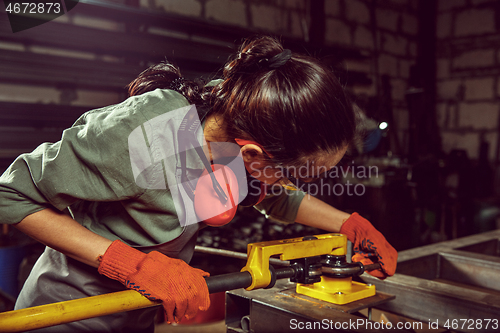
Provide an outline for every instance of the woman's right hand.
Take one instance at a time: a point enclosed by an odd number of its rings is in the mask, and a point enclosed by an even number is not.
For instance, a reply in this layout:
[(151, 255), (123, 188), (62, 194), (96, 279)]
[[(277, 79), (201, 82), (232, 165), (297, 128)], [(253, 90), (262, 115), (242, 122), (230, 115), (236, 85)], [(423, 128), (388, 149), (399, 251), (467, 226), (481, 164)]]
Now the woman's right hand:
[(127, 245), (117, 239), (110, 246), (104, 255), (100, 258), (99, 273), (119, 281), (130, 289), (136, 290), (151, 300), (161, 300), (168, 322), (178, 322), (185, 317), (189, 319), (195, 316), (198, 310), (207, 310), (210, 305), (209, 292), (204, 277), (209, 276), (207, 272), (192, 267), (181, 260), (168, 257), (156, 251), (145, 254)]
[(368, 271), (368, 273), (380, 279), (384, 279), (395, 274), (398, 255), (396, 250), (389, 244), (385, 238), (369, 221), (362, 217), (357, 213), (353, 213), (343, 224), (339, 232), (345, 234), (349, 240), (353, 243), (353, 250), (354, 254), (352, 258), (352, 262), (360, 262), (365, 265), (369, 265), (378, 262), (381, 267), (377, 270)]

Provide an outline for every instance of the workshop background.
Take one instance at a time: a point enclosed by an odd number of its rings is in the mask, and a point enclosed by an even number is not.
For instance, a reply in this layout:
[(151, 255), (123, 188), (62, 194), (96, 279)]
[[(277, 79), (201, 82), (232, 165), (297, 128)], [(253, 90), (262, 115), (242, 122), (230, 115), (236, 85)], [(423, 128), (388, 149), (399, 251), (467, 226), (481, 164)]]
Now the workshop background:
[[(278, 36), (289, 49), (322, 57), (338, 75), (355, 102), (365, 131), (364, 142), (356, 147), (342, 167), (346, 174), (329, 178), (330, 188), (344, 189), (344, 193), (329, 191), (318, 196), (346, 212), (356, 211), (368, 218), (399, 251), (492, 230), (499, 228), (500, 124), (500, 2), (492, 0), (201, 0), (85, 0), (78, 3), (72, 10), (52, 21), (29, 29), (13, 33), (3, 7), (0, 14), (0, 172), (4, 171), (17, 155), (32, 150), (42, 142), (58, 140), (63, 129), (70, 126), (84, 111), (120, 102), (126, 97), (125, 85), (149, 65), (166, 59), (178, 65), (187, 77), (216, 78), (218, 71), (241, 39), (254, 34), (270, 34)], [(287, 238), (318, 232), (298, 225), (286, 225), (267, 219), (251, 208), (240, 211), (233, 222), (221, 229), (209, 228), (199, 237), (199, 244), (243, 252), (248, 242)], [(24, 246), (25, 239), (13, 229), (3, 226), (0, 242), (2, 247)], [(370, 169), (375, 171), (370, 176), (357, 171)], [(347, 193), (349, 183), (356, 193)]]

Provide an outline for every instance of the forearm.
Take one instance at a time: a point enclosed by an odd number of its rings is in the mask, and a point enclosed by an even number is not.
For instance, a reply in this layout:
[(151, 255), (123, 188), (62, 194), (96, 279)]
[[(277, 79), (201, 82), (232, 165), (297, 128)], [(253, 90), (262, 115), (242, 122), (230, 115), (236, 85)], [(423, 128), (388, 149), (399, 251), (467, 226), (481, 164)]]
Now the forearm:
[(299, 223), (331, 232), (339, 232), (343, 222), (349, 218), (350, 214), (344, 212), (337, 209), (332, 206), (327, 204), (320, 200), (307, 194), (301, 202), (297, 215), (296, 220)]
[(48, 208), (27, 216), (22, 221), (15, 225), (19, 230), (46, 245), (86, 264), (96, 267), (99, 265), (99, 256), (103, 255), (111, 243), (111, 241), (87, 229), (67, 215), (61, 213), (49, 208)]

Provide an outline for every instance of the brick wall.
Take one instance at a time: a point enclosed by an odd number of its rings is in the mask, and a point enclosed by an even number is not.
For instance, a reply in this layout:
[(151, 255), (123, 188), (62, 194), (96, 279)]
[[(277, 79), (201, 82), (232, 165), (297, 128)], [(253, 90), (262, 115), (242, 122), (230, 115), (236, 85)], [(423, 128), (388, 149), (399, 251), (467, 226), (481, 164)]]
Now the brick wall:
[(272, 32), (289, 36), (304, 37), (303, 27), (308, 19), (306, 1), (302, 0), (272, 0), (268, 1), (256, 0), (140, 0), (141, 7), (174, 13), (191, 17), (195, 17), (226, 24)]
[(489, 143), (489, 160), (497, 159), (498, 120), (500, 88), (498, 76), (500, 72), (500, 61), (499, 54), (500, 38), (497, 19), (498, 1), (479, 0), (439, 0), (438, 5), (437, 32), (438, 45), (437, 52), (437, 111), (438, 123), (441, 129), (443, 148), (447, 153), (453, 149), (462, 149), (466, 150), (470, 158), (478, 158), (479, 145), (483, 141)]
[[(397, 131), (399, 138), (400, 153), (407, 153), (408, 137), (408, 112), (405, 98), (411, 66), (415, 63), (417, 55), (417, 44), (418, 22), (416, 14), (418, 2), (409, 0), (372, 1), (370, 0), (326, 0), (327, 21), (326, 42), (331, 45), (360, 49), (367, 56), (363, 61), (346, 59), (346, 68), (366, 72), (372, 80), (372, 85), (360, 85), (348, 86), (360, 100), (382, 95), (381, 77), (388, 76), (391, 90), (389, 96), (392, 101), (392, 109), (394, 121), (392, 129)], [(391, 148), (397, 148), (394, 144)]]

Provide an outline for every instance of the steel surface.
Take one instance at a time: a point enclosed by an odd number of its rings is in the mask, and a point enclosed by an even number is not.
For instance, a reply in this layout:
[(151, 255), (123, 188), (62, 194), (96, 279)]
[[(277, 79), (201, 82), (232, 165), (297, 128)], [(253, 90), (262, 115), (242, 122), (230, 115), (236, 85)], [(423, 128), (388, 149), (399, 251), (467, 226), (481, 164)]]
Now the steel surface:
[(498, 246), (500, 235), (500, 230), (489, 232), (399, 252), (398, 267), (395, 275), (384, 280), (379, 280), (366, 274), (361, 277), (364, 282), (375, 284), (378, 291), (384, 292), (396, 295), (395, 301), (382, 305), (381, 309), (424, 322), (438, 322), (441, 326), (454, 320), (461, 323), (471, 320), (479, 321), (483, 324), (481, 329), (467, 325), (459, 325), (453, 330), (459, 332), (469, 332), (492, 331), (485, 328), (485, 324), (490, 320), (500, 320), (500, 260)]
[(323, 328), (309, 331), (368, 332), (383, 332), (365, 318), (355, 314), (360, 310), (376, 306), (392, 300), (394, 296), (378, 292), (375, 296), (370, 297), (344, 305), (338, 305), (295, 293), (295, 284), (282, 280), (270, 289), (261, 289), (250, 291), (242, 289), (226, 292), (226, 324), (229, 332), (241, 332), (242, 325), (248, 327), (249, 331), (257, 333), (274, 332), (294, 332), (302, 330), (293, 328), (295, 323), (309, 323), (313, 325), (323, 325)]

